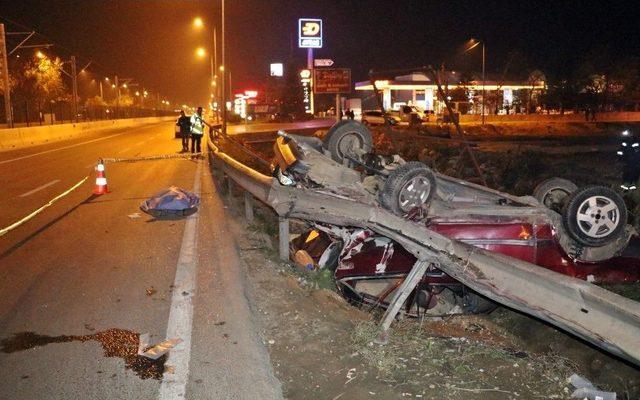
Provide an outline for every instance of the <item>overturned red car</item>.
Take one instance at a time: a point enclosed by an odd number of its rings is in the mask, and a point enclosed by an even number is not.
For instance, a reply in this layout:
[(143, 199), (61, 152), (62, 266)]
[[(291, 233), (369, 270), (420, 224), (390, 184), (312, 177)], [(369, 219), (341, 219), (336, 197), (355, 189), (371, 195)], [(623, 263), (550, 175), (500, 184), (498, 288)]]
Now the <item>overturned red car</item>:
[[(610, 188), (595, 186), (580, 188), (565, 180), (556, 178), (542, 182), (531, 196), (517, 197), (434, 172), (420, 162), (407, 162), (396, 156), (384, 156), (373, 154), (371, 135), (367, 128), (353, 121), (344, 121), (331, 128), (323, 140), (281, 133), (275, 145), (274, 174), (283, 185), (299, 185), (377, 205), (417, 222), (442, 235), (489, 251), (518, 259), (567, 275), (596, 283), (619, 283), (640, 281), (640, 240), (634, 229), (626, 223), (627, 211), (622, 197)], [(398, 244), (369, 230), (320, 224), (316, 223), (312, 236), (304, 235), (293, 244), (295, 250), (304, 249), (324, 268), (334, 268), (336, 283), (345, 297), (357, 303), (385, 306), (416, 262), (415, 257)], [(471, 291), (435, 266), (431, 265), (405, 304), (405, 312), (411, 315), (442, 315), (456, 313), (478, 313), (491, 311), (497, 304)]]

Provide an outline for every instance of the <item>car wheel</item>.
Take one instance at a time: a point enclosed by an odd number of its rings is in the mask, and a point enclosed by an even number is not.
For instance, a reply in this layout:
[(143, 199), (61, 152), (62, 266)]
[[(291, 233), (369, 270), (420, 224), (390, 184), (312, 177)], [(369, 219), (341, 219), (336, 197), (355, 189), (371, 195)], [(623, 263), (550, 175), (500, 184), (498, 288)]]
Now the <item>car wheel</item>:
[(341, 121), (333, 125), (328, 132), (324, 140), (323, 145), (324, 149), (328, 150), (331, 155), (332, 159), (341, 164), (348, 158), (360, 158), (361, 153), (367, 153), (371, 151), (373, 142), (371, 133), (367, 127), (358, 121), (350, 120)]
[(619, 194), (610, 188), (599, 186), (590, 186), (576, 191), (570, 195), (565, 204), (562, 215), (563, 224), (570, 236), (579, 243), (588, 246), (597, 247), (606, 245), (617, 239), (623, 234), (627, 220), (627, 209), (623, 199)]
[(562, 178), (554, 177), (543, 181), (536, 186), (533, 193), (534, 198), (548, 208), (557, 212), (561, 212), (565, 202), (569, 196), (579, 188), (572, 182)]
[(428, 205), (436, 191), (436, 183), (435, 178), (432, 172), (424, 163), (413, 161), (401, 165), (391, 172), (385, 182), (379, 196), (380, 202), (384, 207), (401, 216), (414, 208)]

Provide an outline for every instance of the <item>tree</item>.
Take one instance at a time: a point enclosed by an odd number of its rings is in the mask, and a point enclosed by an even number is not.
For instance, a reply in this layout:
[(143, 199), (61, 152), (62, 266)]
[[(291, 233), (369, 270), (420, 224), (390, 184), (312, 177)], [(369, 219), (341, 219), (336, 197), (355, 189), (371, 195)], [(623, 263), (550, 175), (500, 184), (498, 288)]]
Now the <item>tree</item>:
[(103, 98), (97, 95), (95, 96), (87, 99), (85, 103), (86, 108), (87, 107), (102, 107), (107, 105)]
[(58, 57), (51, 59), (47, 57), (37, 58), (27, 64), (24, 71), (25, 85), (25, 90), (30, 88), (36, 100), (41, 104), (54, 100), (58, 100), (65, 97), (66, 92), (64, 84), (62, 80), (62, 73), (63, 63)]
[(534, 89), (535, 86), (547, 82), (547, 78), (543, 72), (539, 70), (533, 70), (529, 75), (527, 79), (528, 85), (531, 86), (531, 89), (527, 89), (527, 101), (526, 108), (527, 112), (531, 112), (533, 108), (532, 105), (533, 101)]

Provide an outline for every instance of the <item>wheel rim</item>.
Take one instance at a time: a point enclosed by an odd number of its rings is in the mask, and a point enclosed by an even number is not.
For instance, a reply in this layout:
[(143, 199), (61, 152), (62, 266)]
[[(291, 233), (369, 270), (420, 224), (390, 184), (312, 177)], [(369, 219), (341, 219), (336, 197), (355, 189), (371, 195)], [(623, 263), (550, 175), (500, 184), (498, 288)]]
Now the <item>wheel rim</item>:
[(546, 207), (551, 208), (561, 204), (566, 197), (572, 193), (562, 188), (554, 188), (547, 191), (543, 197), (543, 201), (542, 202)]
[(424, 204), (427, 200), (431, 190), (431, 184), (428, 178), (424, 176), (416, 176), (406, 182), (401, 189), (398, 198), (400, 207), (402, 211), (406, 212), (417, 206)]
[(359, 134), (355, 132), (350, 132), (341, 137), (337, 145), (337, 151), (340, 157), (344, 159), (346, 155), (355, 155), (352, 151), (356, 148), (361, 148), (363, 145), (363, 140)]
[(577, 213), (577, 221), (579, 229), (587, 236), (593, 238), (603, 238), (613, 233), (620, 223), (620, 211), (618, 206), (612, 199), (602, 196), (593, 196), (588, 198), (580, 204)]

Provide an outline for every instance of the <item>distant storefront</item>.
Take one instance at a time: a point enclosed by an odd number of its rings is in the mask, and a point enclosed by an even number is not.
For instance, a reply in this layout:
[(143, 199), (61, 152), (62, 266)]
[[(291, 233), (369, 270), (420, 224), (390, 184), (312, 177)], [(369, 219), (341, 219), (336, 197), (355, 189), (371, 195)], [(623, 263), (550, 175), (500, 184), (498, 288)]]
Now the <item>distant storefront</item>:
[[(414, 105), (425, 110), (437, 113), (442, 112), (445, 106), (439, 99), (435, 82), (423, 73), (414, 73), (408, 75), (398, 76), (391, 80), (381, 80), (375, 81), (377, 89), (382, 92), (382, 99), (385, 109), (395, 109), (402, 105)], [(484, 81), (485, 101), (485, 114), (522, 112), (531, 109), (539, 95), (545, 87), (545, 81), (504, 81), (488, 78)], [(441, 83), (449, 100), (455, 106), (456, 110), (465, 114), (480, 114), (482, 110), (482, 99), (483, 81), (476, 79), (465, 79), (463, 75), (454, 71), (448, 71), (442, 74)], [(373, 97), (373, 85), (368, 81), (356, 83), (355, 90), (362, 93), (363, 107), (367, 109), (378, 108)]]

